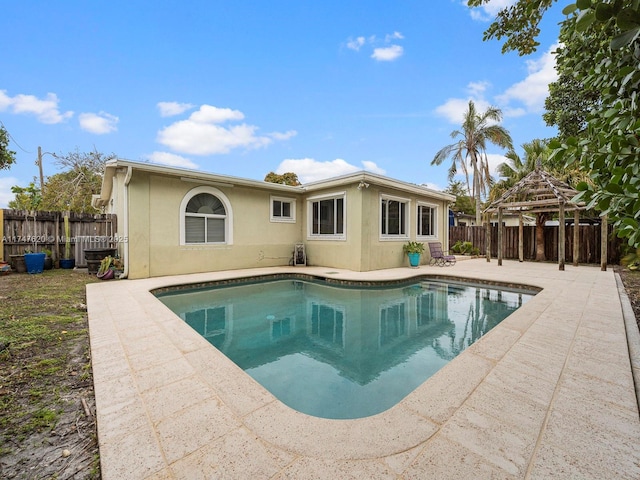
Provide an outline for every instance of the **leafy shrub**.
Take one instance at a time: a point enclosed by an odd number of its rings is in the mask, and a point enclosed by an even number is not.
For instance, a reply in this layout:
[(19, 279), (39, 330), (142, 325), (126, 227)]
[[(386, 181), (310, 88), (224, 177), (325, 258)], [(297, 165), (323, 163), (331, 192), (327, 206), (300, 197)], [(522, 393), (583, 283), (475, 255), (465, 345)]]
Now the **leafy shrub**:
[[(472, 243), (467, 241), (463, 242), (464, 241), (458, 241), (451, 247), (451, 251), (458, 254), (465, 255), (473, 254), (474, 248)], [(479, 251), (477, 248), (474, 249)]]

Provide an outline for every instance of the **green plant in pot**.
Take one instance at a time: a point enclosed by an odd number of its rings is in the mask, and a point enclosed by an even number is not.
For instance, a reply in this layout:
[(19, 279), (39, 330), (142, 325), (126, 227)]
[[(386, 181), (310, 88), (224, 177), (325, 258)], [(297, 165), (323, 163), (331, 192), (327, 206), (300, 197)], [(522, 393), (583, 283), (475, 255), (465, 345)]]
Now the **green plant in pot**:
[(420, 258), (425, 248), (423, 243), (415, 241), (409, 241), (403, 245), (403, 252), (407, 254), (411, 267), (418, 267), (420, 263)]
[(52, 251), (52, 250), (44, 248), (40, 251), (45, 254), (44, 270), (50, 270), (53, 268)]
[(114, 278), (114, 270), (111, 265), (114, 264), (114, 258), (110, 256), (105, 256), (101, 261), (99, 269), (97, 273), (97, 277), (103, 280), (106, 280)]

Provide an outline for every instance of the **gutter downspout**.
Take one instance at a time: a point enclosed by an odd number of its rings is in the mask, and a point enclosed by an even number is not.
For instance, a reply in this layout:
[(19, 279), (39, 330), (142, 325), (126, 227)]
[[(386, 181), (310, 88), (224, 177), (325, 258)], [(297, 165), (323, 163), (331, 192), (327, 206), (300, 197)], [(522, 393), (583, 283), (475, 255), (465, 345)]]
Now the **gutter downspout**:
[(124, 181), (123, 201), (124, 205), (123, 221), (124, 229), (123, 235), (126, 239), (124, 246), (124, 268), (123, 273), (119, 275), (118, 279), (123, 279), (128, 277), (129, 267), (129, 219), (128, 188), (132, 175), (132, 167), (128, 166)]

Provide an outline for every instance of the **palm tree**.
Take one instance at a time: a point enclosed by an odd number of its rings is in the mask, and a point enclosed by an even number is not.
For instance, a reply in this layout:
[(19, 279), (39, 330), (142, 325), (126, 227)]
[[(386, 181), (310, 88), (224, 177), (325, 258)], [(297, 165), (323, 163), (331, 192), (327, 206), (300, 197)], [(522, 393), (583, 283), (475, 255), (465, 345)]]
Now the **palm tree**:
[[(549, 159), (551, 151), (548, 146), (548, 140), (536, 139), (522, 145), (524, 158), (521, 158), (514, 149), (509, 150), (505, 155), (507, 161), (498, 165), (496, 169), (498, 174), (502, 179), (493, 186), (489, 196), (491, 200), (497, 199), (505, 192), (528, 174), (535, 169), (538, 162), (546, 168), (551, 167)], [(555, 165), (552, 169), (555, 175)]]
[(472, 195), (475, 199), (476, 205), (476, 224), (481, 225), (481, 196), (486, 196), (488, 189), (492, 184), (486, 151), (487, 141), (505, 149), (512, 149), (512, 138), (505, 128), (497, 124), (502, 118), (502, 113), (500, 109), (491, 106), (483, 113), (477, 113), (474, 102), (470, 99), (467, 111), (464, 115), (464, 119), (461, 130), (454, 130), (451, 134), (452, 138), (462, 137), (455, 143), (447, 146), (438, 151), (432, 161), (430, 165), (439, 165), (447, 158), (452, 157), (452, 163), (449, 169), (449, 182), (456, 174), (459, 166), (466, 178), (467, 189), (471, 195), (469, 180), (469, 171), (467, 161), (471, 166), (473, 174), (473, 186)]

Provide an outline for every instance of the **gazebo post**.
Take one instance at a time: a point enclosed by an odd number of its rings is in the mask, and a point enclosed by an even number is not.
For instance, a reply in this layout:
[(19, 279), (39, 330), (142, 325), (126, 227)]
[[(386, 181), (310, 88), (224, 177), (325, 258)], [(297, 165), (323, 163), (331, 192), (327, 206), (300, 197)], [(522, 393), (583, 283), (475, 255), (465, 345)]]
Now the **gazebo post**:
[(524, 235), (523, 214), (521, 210), (519, 213), (519, 228), (518, 232), (519, 232), (518, 248), (519, 262), (523, 262), (524, 258), (524, 250), (523, 233)]
[(491, 225), (490, 221), (491, 217), (491, 213), (487, 213), (485, 227), (485, 247), (486, 261), (490, 263), (491, 257)]
[(502, 250), (503, 235), (502, 228), (503, 210), (500, 206), (498, 209), (498, 260), (498, 266), (502, 266), (502, 261), (503, 257)]
[(580, 251), (579, 246), (579, 210), (576, 208), (574, 211), (574, 219), (573, 242), (573, 266), (578, 266), (579, 262), (579, 255)]
[(565, 227), (565, 206), (563, 202), (560, 202), (559, 207), (559, 221), (558, 244), (558, 252), (559, 270), (564, 271), (565, 269)]
[(607, 271), (607, 253), (608, 231), (608, 219), (606, 215), (601, 216), (601, 271)]

